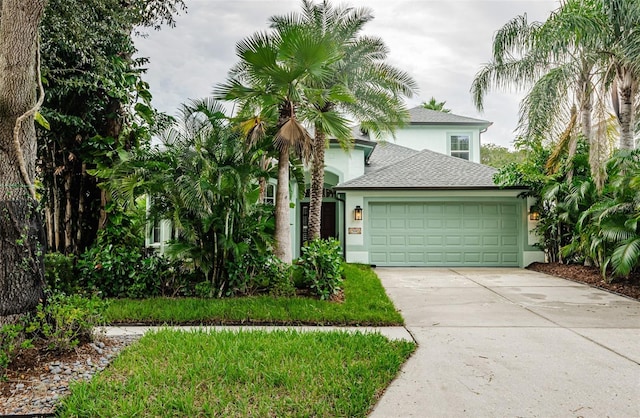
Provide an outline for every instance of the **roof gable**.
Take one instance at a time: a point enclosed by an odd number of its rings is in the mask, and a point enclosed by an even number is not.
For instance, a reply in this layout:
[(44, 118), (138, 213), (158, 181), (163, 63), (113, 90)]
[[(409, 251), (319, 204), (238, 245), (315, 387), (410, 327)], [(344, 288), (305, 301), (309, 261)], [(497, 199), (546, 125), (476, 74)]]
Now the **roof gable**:
[(493, 181), (493, 175), (498, 171), (491, 167), (428, 150), (424, 150), (392, 164), (336, 186), (337, 189), (471, 189), (500, 188)]

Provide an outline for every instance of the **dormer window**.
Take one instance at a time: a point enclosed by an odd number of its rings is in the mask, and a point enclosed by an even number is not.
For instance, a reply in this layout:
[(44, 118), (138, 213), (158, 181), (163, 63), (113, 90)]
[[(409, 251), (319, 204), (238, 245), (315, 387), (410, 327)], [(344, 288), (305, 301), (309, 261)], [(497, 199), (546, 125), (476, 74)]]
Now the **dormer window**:
[(451, 156), (461, 158), (465, 160), (470, 160), (470, 144), (471, 140), (470, 135), (466, 134), (455, 134), (453, 135), (449, 135), (449, 150)]

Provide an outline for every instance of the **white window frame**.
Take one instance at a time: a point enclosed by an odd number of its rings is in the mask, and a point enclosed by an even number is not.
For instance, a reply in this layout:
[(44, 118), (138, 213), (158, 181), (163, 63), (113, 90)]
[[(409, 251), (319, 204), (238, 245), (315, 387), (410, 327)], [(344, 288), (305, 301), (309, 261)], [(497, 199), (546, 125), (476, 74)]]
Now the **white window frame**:
[[(453, 132), (447, 134), (447, 149), (448, 155), (458, 158), (464, 159), (468, 161), (472, 161), (472, 148), (473, 134), (470, 132)], [(468, 137), (468, 149), (466, 150), (452, 149), (452, 137)], [(459, 155), (454, 155), (454, 153), (458, 154), (462, 154), (466, 153), (467, 159)]]
[[(267, 183), (265, 191), (264, 204), (271, 205), (275, 206), (276, 194), (276, 184), (272, 183)], [(271, 195), (270, 190), (272, 190), (272, 194)]]

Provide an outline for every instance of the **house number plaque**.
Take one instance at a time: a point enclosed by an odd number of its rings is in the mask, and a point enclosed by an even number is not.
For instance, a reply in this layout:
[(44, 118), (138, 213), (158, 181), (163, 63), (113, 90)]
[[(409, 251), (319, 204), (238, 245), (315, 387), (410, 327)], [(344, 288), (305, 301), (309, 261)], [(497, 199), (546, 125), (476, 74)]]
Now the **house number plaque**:
[(362, 228), (358, 227), (352, 227), (348, 228), (348, 234), (362, 234)]

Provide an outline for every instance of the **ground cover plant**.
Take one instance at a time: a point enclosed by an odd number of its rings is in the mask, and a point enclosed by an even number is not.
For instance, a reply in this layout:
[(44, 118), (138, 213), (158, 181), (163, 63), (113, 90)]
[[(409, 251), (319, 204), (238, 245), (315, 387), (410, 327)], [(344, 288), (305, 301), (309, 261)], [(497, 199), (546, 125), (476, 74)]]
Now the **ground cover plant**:
[(378, 278), (370, 267), (361, 265), (344, 264), (344, 301), (340, 302), (325, 301), (307, 297), (277, 297), (265, 295), (236, 298), (210, 299), (196, 298), (175, 298), (117, 299), (111, 300), (105, 315), (106, 322), (113, 323), (178, 324), (263, 324), (374, 325), (400, 325), (404, 321), (386, 294)]
[(110, 368), (89, 382), (74, 385), (70, 397), (64, 400), (58, 412), (59, 416), (221, 416), (339, 416), (364, 417), (415, 348), (415, 344), (403, 341), (390, 341), (378, 334), (314, 333), (299, 333), (291, 331), (267, 332), (182, 332), (166, 331), (145, 335), (138, 343), (127, 348), (112, 364)]

